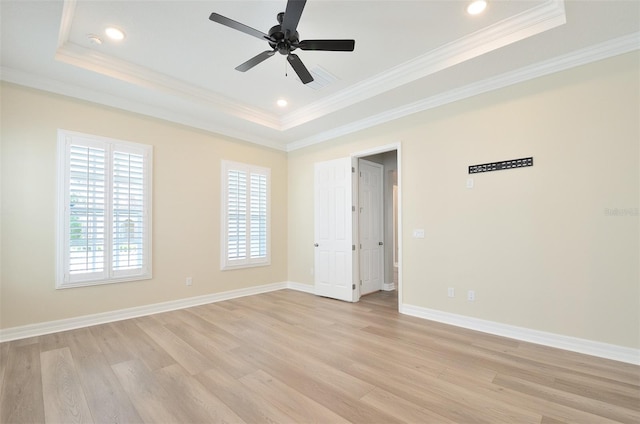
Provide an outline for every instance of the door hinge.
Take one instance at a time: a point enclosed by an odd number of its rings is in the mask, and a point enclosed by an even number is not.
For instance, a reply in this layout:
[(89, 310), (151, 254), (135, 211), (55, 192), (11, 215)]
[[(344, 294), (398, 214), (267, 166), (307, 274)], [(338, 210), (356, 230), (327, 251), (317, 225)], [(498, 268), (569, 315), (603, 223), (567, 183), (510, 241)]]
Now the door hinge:
[(352, 212), (355, 212), (355, 206), (356, 205), (352, 206)]
[(352, 284), (352, 290), (355, 290), (356, 289), (356, 285), (354, 284)]
[(354, 245), (352, 245), (352, 251), (355, 251), (356, 246)]
[(352, 167), (351, 169), (352, 173), (355, 173), (355, 167)]

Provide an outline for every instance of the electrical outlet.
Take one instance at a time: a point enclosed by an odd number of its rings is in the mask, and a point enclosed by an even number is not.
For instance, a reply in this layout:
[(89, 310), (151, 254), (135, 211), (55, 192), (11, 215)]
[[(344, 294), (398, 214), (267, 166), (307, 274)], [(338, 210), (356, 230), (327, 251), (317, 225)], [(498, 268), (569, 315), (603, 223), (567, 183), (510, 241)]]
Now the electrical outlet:
[(192, 277), (187, 277), (186, 280), (186, 286), (191, 286), (192, 284)]
[(467, 300), (472, 302), (475, 301), (475, 291), (473, 290), (469, 290), (467, 294)]
[(455, 297), (455, 289), (453, 287), (449, 287), (448, 290), (448, 297), (452, 298)]

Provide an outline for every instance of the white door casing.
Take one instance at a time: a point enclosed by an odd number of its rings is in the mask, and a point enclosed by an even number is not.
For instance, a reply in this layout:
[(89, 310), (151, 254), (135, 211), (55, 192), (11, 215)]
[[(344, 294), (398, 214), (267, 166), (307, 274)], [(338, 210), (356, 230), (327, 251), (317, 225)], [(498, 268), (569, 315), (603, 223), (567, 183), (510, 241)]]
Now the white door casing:
[(384, 205), (383, 192), (383, 182), (384, 170), (383, 165), (360, 159), (359, 166), (358, 202), (359, 206), (359, 235), (360, 279), (361, 283), (360, 294), (363, 295), (383, 289), (384, 279), (384, 228), (383, 209)]
[(315, 216), (315, 241), (314, 245), (315, 253), (315, 293), (318, 295), (348, 301), (353, 301), (353, 278), (352, 274), (353, 266), (352, 233), (353, 224), (352, 207), (352, 172), (351, 157), (339, 159), (315, 164), (315, 182), (314, 186), (315, 202), (314, 208)]

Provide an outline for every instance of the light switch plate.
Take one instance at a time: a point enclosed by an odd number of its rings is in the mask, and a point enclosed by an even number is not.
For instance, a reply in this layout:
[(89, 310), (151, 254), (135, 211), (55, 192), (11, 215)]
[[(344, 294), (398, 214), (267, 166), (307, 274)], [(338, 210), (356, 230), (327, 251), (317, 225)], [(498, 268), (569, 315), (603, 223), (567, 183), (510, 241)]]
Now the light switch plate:
[(468, 189), (472, 189), (474, 186), (474, 179), (472, 178), (468, 178), (466, 182), (466, 188)]

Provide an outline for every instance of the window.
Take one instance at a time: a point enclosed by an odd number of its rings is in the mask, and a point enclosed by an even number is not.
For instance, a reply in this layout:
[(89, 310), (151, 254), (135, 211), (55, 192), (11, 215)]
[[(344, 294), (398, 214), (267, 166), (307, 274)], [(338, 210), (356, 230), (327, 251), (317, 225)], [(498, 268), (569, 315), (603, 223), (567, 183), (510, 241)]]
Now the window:
[(270, 169), (227, 161), (222, 161), (222, 224), (221, 269), (229, 269), (270, 264), (269, 222)]
[(151, 178), (152, 146), (59, 130), (58, 139), (58, 242), (56, 287), (63, 288), (146, 279), (151, 278)]

